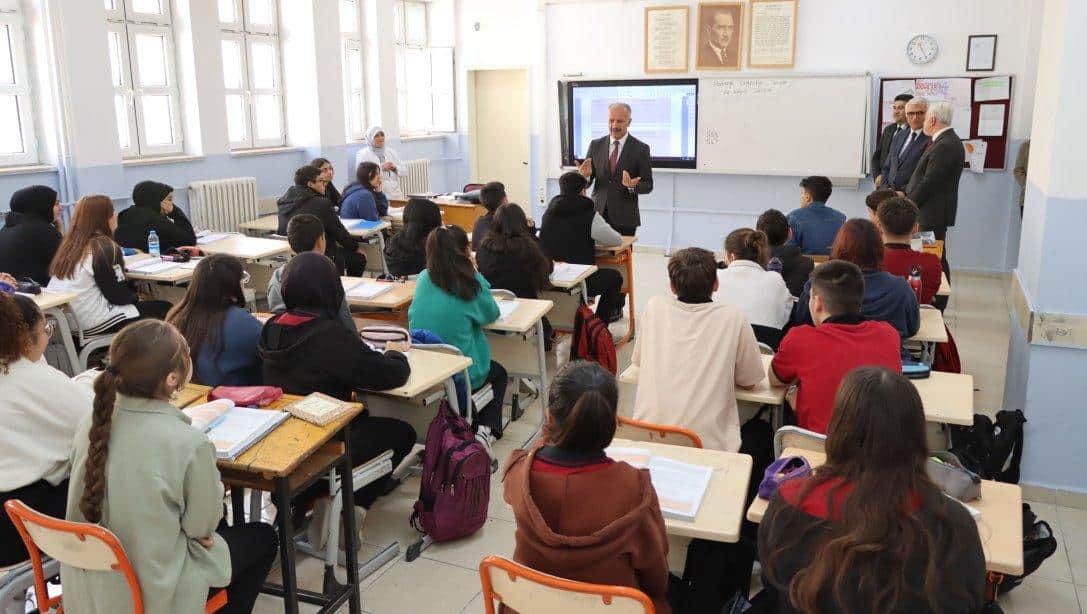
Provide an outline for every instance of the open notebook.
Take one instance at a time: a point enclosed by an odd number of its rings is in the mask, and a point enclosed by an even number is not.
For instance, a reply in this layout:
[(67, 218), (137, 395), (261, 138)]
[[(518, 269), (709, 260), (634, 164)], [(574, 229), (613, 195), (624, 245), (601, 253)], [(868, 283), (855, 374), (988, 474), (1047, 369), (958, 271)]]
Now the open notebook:
[(713, 467), (689, 464), (654, 455), (648, 449), (633, 447), (611, 447), (606, 450), (607, 456), (613, 460), (626, 462), (637, 468), (648, 468), (652, 481), (663, 515), (691, 522), (696, 518), (714, 471)]
[(388, 291), (392, 288), (392, 284), (388, 283), (362, 281), (346, 288), (346, 295), (350, 298), (361, 300), (371, 300)]
[(551, 278), (552, 282), (571, 282), (576, 279), (593, 265), (583, 265), (567, 263), (555, 263)]
[(290, 415), (286, 412), (275, 410), (236, 407), (233, 402), (225, 399), (218, 400), (187, 408), (182, 411), (192, 420), (192, 426), (206, 433), (216, 450), (217, 458), (227, 460), (233, 460), (254, 444), (263, 438)]

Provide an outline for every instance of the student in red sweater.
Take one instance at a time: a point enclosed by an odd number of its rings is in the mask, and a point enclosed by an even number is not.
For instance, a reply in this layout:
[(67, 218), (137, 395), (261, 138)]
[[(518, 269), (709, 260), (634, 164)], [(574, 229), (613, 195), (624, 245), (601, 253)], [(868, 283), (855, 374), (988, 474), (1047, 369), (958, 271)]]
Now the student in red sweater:
[(903, 277), (908, 280), (912, 269), (917, 267), (921, 275), (921, 291), (919, 302), (923, 304), (931, 304), (940, 286), (942, 270), (940, 258), (930, 253), (914, 251), (909, 244), (913, 234), (918, 230), (919, 208), (907, 198), (897, 196), (883, 201), (877, 208), (878, 223), (884, 243), (883, 270), (893, 275)]
[(796, 412), (798, 427), (825, 434), (832, 415), (834, 397), (843, 378), (852, 369), (862, 366), (881, 366), (901, 374), (900, 342), (898, 333), (894, 327), (883, 321), (867, 320), (861, 313), (865, 281), (859, 266), (846, 261), (832, 260), (815, 267), (811, 276), (808, 305), (814, 325), (796, 325), (786, 334), (772, 361), (769, 376), (772, 384), (779, 385), (797, 384), (796, 394), (786, 397)]

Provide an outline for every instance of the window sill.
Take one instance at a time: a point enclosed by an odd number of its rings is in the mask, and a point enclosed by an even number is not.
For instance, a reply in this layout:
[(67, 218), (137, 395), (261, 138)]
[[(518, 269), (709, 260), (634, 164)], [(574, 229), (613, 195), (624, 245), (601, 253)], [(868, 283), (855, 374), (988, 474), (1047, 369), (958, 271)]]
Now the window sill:
[(439, 140), (455, 134), (454, 132), (450, 132), (446, 133), (433, 133), (404, 136), (401, 137), (401, 142), (407, 142), (431, 140)]
[(127, 167), (133, 167), (163, 164), (168, 164), (201, 161), (206, 157), (202, 155), (191, 155), (181, 154), (177, 155), (153, 156), (126, 159), (122, 160), (122, 166)]
[(269, 155), (283, 153), (299, 153), (304, 151), (305, 148), (288, 146), (279, 146), (275, 147), (270, 147), (233, 150), (229, 153), (234, 157), (247, 157)]
[(0, 176), (11, 175), (31, 174), (38, 173), (54, 173), (58, 171), (57, 167), (49, 165), (39, 164), (29, 164), (27, 165), (21, 165), (4, 167), (0, 167)]

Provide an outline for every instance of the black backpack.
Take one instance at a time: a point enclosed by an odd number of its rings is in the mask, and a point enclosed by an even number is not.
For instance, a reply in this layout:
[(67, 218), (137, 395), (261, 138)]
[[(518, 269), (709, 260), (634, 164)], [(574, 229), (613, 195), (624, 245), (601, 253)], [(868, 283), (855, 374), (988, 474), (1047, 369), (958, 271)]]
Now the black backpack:
[(1024, 570), (1022, 575), (1015, 576), (1005, 575), (1003, 581), (997, 588), (997, 594), (1002, 595), (1012, 590), (1021, 584), (1024, 578), (1028, 576), (1038, 569), (1045, 560), (1054, 554), (1057, 547), (1057, 543), (1050, 526), (1046, 521), (1038, 521), (1029, 504), (1023, 502)]
[(1008, 483), (1019, 483), (1020, 465), (1023, 447), (1024, 425), (1027, 421), (1021, 409), (1015, 410), (1002, 410), (996, 414), (995, 421), (982, 414), (975, 414), (973, 426), (968, 427), (956, 426), (951, 427), (952, 452), (962, 461), (965, 467), (985, 478)]

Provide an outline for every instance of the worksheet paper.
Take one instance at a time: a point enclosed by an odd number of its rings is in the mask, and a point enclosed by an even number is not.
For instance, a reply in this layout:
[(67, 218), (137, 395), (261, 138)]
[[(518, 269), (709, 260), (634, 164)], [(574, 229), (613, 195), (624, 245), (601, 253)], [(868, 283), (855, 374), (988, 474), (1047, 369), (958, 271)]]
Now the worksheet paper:
[(517, 309), (520, 305), (520, 302), (515, 300), (508, 300), (506, 301), (497, 301), (500, 312), (499, 320), (507, 320)]
[(551, 277), (553, 282), (570, 282), (582, 275), (591, 265), (583, 265), (567, 263), (555, 263)]
[(359, 300), (370, 300), (390, 290), (392, 285), (388, 283), (377, 283), (361, 282), (350, 288), (346, 293), (348, 297)]
[(982, 137), (996, 137), (1003, 136), (1004, 132), (1004, 118), (1005, 106), (1002, 102), (998, 104), (983, 104), (979, 105), (979, 118), (978, 123), (977, 136)]
[(164, 272), (179, 267), (179, 263), (157, 260), (153, 258), (141, 261), (129, 267), (129, 271), (134, 271), (145, 274), (154, 274)]
[(648, 467), (663, 515), (689, 521), (695, 519), (710, 482), (714, 468), (689, 464), (657, 456), (650, 460)]
[(1010, 76), (996, 76), (976, 80), (974, 86), (974, 102), (983, 102), (995, 100), (1006, 100), (1010, 99)]

